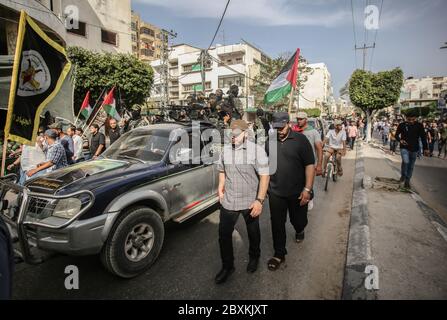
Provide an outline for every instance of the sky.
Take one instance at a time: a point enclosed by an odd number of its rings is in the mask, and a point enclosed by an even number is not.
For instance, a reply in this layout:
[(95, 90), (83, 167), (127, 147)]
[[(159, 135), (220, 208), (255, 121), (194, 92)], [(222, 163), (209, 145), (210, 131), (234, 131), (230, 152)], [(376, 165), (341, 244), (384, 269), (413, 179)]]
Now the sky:
[[(348, 80), (355, 68), (362, 68), (363, 50), (354, 50), (355, 45), (359, 46), (376, 44), (376, 49), (367, 50), (366, 69), (375, 72), (399, 67), (403, 69), (405, 77), (447, 76), (447, 49), (440, 49), (447, 40), (447, 0), (382, 0), (361, 0), (352, 0), (352, 10), (350, 0), (231, 0), (221, 28), (214, 44), (228, 44), (239, 43), (243, 39), (256, 45), (272, 58), (284, 52), (293, 52), (299, 47), (303, 56), (311, 63), (325, 62), (331, 74), (335, 97), (339, 97), (339, 90)], [(132, 0), (132, 8), (141, 14), (143, 20), (168, 30), (174, 30), (178, 35), (173, 44), (185, 43), (207, 49), (212, 39), (227, 0)], [(365, 28), (364, 20), (374, 23), (374, 17), (380, 15), (377, 23), (378, 29)], [(366, 6), (375, 6), (377, 14), (370, 10), (365, 14)]]

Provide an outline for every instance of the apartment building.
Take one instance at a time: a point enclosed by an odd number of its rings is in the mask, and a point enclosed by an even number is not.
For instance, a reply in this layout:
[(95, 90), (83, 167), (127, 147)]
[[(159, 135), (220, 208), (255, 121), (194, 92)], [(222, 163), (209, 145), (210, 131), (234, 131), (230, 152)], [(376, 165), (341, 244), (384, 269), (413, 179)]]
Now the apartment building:
[(161, 29), (147, 22), (143, 21), (138, 13), (132, 11), (131, 32), (132, 30), (132, 53), (142, 61), (150, 62), (161, 58), (162, 50), (164, 44), (167, 50), (167, 37), (165, 37)]
[[(209, 57), (205, 63), (205, 88), (202, 87), (200, 56), (201, 49), (187, 44), (180, 44), (170, 47), (168, 68), (169, 72), (169, 79), (168, 90), (170, 103), (184, 105), (188, 96), (196, 92), (203, 91), (208, 95), (218, 89), (222, 89), (226, 93), (233, 84), (238, 85), (241, 101), (244, 107), (252, 105), (254, 100), (250, 92), (250, 87), (254, 83), (253, 79), (259, 74), (262, 64), (267, 62), (269, 57), (260, 50), (247, 42), (229, 45), (217, 45), (208, 50)], [(160, 102), (163, 90), (162, 85), (162, 60), (155, 60), (151, 64), (155, 72), (155, 78), (154, 89), (152, 93), (152, 98), (156, 102)]]
[(299, 109), (314, 108), (320, 108), (321, 111), (323, 111), (325, 105), (334, 106), (333, 95), (333, 90), (332, 86), (331, 75), (325, 63), (315, 63), (313, 64), (309, 64), (308, 67), (313, 70), (308, 74), (308, 77), (303, 89), (301, 89), (299, 101)]
[(416, 78), (410, 77), (405, 80), (401, 92), (400, 101), (399, 101), (402, 106), (422, 106), (433, 103), (433, 102), (437, 102), (441, 95), (441, 92), (447, 91), (447, 76), (437, 76), (435, 77), (430, 77)]

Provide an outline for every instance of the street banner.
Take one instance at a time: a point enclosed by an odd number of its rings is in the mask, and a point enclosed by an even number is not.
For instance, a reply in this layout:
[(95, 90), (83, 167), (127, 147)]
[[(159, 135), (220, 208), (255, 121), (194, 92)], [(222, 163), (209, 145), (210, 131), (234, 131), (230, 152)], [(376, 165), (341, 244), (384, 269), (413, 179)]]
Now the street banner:
[(11, 84), (5, 130), (5, 138), (10, 140), (29, 145), (34, 145), (37, 135), (41, 113), (49, 103), (58, 93), (71, 69), (71, 64), (66, 55), (65, 49), (46, 35), (40, 28), (23, 10), (20, 18), (17, 42)]
[(283, 68), (280, 72), (278, 78), (274, 79), (267, 91), (264, 98), (264, 104), (273, 104), (281, 100), (285, 97), (291, 93), (292, 89), (295, 89), (298, 75), (298, 67), (299, 61), (300, 49), (297, 49), (295, 53)]

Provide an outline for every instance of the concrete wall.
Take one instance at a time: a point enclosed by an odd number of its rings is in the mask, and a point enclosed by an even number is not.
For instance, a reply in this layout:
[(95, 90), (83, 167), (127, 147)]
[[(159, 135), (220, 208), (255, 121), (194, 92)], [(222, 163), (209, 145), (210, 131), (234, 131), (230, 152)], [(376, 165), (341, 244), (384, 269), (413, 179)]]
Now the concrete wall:
[[(67, 32), (66, 39), (68, 46), (79, 46), (92, 51), (99, 52), (124, 53), (132, 53), (131, 26), (131, 0), (61, 0), (63, 11), (69, 5), (73, 5), (79, 7), (79, 20), (87, 24), (86, 29), (87, 33), (85, 37)], [(117, 33), (117, 46), (101, 42), (101, 28), (113, 32)]]

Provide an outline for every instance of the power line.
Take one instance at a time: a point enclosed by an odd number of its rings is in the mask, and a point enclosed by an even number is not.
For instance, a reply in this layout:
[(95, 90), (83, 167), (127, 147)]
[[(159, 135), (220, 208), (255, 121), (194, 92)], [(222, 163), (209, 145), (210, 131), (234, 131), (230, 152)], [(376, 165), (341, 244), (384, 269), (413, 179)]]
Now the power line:
[[(379, 28), (377, 28), (375, 33), (374, 42), (374, 49), (373, 47), (370, 61), (370, 70), (372, 70), (372, 65), (374, 54), (376, 41), (377, 41), (378, 32)], [(381, 4), (379, 14), (379, 24), (381, 25), (382, 16), (382, 12), (384, 0), (381, 0)]]
[(220, 60), (212, 56), (210, 56), (211, 58), (212, 59), (218, 63), (219, 63), (226, 68), (240, 75), (242, 75), (248, 79), (256, 82), (260, 84), (268, 86), (269, 84), (263, 82), (257, 79), (256, 79), (249, 77), (244, 73), (238, 71), (234, 69)]
[[(353, 26), (353, 30), (355, 45), (354, 47), (356, 48), (357, 44), (357, 38), (356, 33), (355, 22), (354, 11), (353, 0), (350, 1), (351, 5), (352, 19)], [(355, 56), (355, 60), (356, 70), (358, 66), (357, 63), (357, 50), (354, 50)]]
[(218, 33), (224, 18), (229, 5), (231, 0), (228, 0), (223, 13), (220, 20), (217, 28), (211, 42), (206, 51), (208, 51), (211, 47), (213, 44), (216, 37)]

